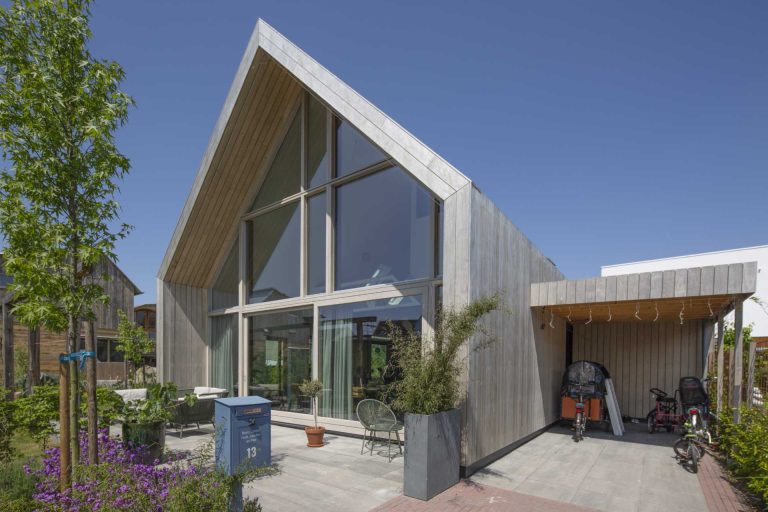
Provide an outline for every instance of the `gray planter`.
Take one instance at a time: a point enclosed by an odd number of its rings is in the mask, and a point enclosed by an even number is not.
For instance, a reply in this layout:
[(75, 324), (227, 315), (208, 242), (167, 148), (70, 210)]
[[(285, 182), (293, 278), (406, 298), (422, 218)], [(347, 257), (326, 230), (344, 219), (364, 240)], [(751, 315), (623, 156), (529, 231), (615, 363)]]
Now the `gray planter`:
[(460, 476), (460, 410), (453, 410), (432, 415), (405, 414), (405, 447), (404, 494), (407, 496), (427, 501), (459, 482)]

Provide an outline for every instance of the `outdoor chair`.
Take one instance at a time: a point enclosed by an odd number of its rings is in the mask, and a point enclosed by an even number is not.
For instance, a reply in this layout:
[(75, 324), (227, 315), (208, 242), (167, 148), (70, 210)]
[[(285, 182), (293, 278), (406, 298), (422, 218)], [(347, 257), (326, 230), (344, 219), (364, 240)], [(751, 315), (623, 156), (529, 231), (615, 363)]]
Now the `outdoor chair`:
[[(391, 409), (381, 401), (373, 399), (365, 399), (359, 402), (356, 409), (358, 418), (364, 429), (364, 435), (361, 450), (361, 456), (364, 452), (366, 447), (366, 441), (370, 446), (370, 454), (373, 455), (373, 447), (375, 442), (376, 432), (380, 433), (387, 432), (388, 436), (388, 458), (390, 463), (393, 457), (391, 450), (392, 434), (395, 433), (398, 448), (401, 454), (403, 453), (399, 432), (404, 428), (403, 423), (399, 422)], [(370, 432), (370, 438), (367, 436)]]

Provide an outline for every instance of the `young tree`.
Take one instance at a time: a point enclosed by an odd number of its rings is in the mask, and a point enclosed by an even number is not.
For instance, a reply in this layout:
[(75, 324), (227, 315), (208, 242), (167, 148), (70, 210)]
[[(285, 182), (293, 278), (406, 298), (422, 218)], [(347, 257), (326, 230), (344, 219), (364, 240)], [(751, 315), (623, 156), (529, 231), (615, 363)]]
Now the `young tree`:
[[(6, 243), (4, 251), (7, 273), (13, 277), (14, 312), (26, 325), (43, 325), (54, 331), (68, 331), (68, 352), (75, 352), (79, 344), (81, 318), (93, 319), (92, 306), (107, 300), (95, 270), (105, 258), (114, 258), (115, 241), (127, 235), (129, 226), (118, 223), (119, 206), (114, 198), (118, 182), (129, 169), (129, 160), (116, 149), (114, 133), (125, 122), (132, 99), (119, 89), (125, 73), (116, 62), (95, 59), (88, 49), (91, 0), (11, 0), (9, 7), (0, 7), (0, 142), (3, 158), (12, 167), (0, 173), (0, 227)], [(77, 407), (70, 407), (72, 462), (77, 463), (78, 448)], [(77, 363), (72, 362), (69, 369), (72, 400), (78, 398)], [(63, 479), (72, 469), (64, 468)]]
[(145, 332), (143, 327), (138, 325), (131, 321), (123, 311), (119, 311), (118, 336), (118, 342), (117, 349), (122, 352), (125, 362), (130, 364), (129, 376), (130, 384), (134, 387), (137, 383), (137, 374), (140, 368), (145, 385), (146, 383), (146, 374), (144, 373), (145, 361), (144, 356), (154, 350), (155, 344), (153, 340), (149, 338)]

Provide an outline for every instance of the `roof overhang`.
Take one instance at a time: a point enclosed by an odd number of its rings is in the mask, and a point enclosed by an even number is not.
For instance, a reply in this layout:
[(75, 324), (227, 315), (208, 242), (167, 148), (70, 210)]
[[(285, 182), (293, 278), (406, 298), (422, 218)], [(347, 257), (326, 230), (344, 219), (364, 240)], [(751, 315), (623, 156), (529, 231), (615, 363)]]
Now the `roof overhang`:
[(565, 280), (531, 284), (531, 307), (546, 310), (559, 317), (574, 321), (636, 321), (714, 319), (721, 313), (727, 313), (737, 300), (743, 300), (753, 294), (756, 288), (757, 262), (745, 262), (732, 264), (643, 273), (639, 273), (575, 280)]
[(311, 92), (388, 154), (394, 160), (441, 199), (445, 199), (469, 183), (469, 179), (334, 75), (262, 20), (258, 20), (241, 61), (158, 273), (159, 279), (201, 287), (210, 285), (216, 265), (236, 235), (236, 221), (243, 213), (248, 201), (258, 191), (242, 180), (238, 170), (244, 159), (242, 147), (249, 148), (248, 160), (257, 166), (250, 168), (250, 182), (268, 164), (270, 152), (280, 139), (280, 130), (287, 130), (291, 109), (295, 105), (302, 87)]

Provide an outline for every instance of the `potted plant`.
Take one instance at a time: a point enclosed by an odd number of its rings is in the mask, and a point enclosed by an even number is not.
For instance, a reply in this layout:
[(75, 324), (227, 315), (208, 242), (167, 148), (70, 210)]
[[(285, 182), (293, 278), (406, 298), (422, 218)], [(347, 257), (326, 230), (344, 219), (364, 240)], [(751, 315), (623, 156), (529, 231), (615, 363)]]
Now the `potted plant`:
[(311, 403), (314, 417), (314, 427), (305, 427), (308, 442), (307, 447), (320, 447), (324, 446), (324, 439), (325, 427), (318, 426), (317, 414), (318, 404), (317, 399), (323, 389), (323, 385), (321, 381), (317, 380), (305, 380), (299, 387), (300, 392), (311, 399)]
[[(460, 452), (461, 416), (458, 407), (462, 394), (459, 379), (462, 373), (463, 361), (460, 350), (470, 337), (482, 329), (479, 322), (482, 317), (499, 307), (500, 299), (497, 295), (476, 300), (458, 311), (440, 311), (434, 335), (427, 340), (417, 334), (396, 328), (393, 324), (389, 325), (393, 348), (393, 362), (401, 377), (390, 386), (389, 392), (394, 398), (393, 407), (405, 414), (405, 440), (404, 495), (427, 501), (460, 481)], [(475, 344), (476, 348), (484, 347), (491, 340), (487, 338)]]
[[(132, 400), (125, 403), (123, 407), (123, 413), (122, 434), (124, 442), (137, 446), (145, 446), (147, 450), (142, 460), (143, 464), (152, 464), (162, 456), (165, 444), (165, 424), (172, 416), (172, 410), (181, 403), (176, 400), (177, 389), (174, 383), (167, 383), (165, 385), (155, 384), (147, 386), (147, 399)], [(192, 402), (196, 400), (196, 395), (187, 395), (184, 402)]]

